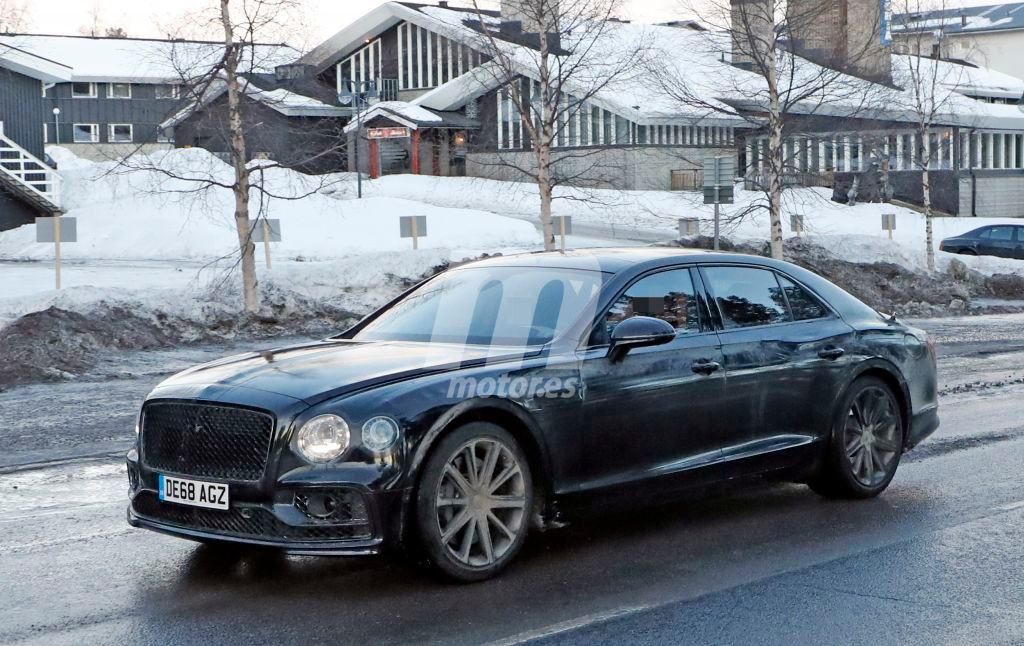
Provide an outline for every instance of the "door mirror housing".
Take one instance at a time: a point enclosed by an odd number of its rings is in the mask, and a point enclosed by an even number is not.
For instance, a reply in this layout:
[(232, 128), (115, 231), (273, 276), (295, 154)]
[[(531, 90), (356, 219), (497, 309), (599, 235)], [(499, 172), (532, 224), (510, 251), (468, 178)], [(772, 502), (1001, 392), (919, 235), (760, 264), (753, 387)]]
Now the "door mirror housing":
[(627, 319), (618, 324), (613, 331), (611, 337), (611, 346), (608, 357), (614, 362), (622, 360), (630, 350), (634, 348), (661, 345), (669, 343), (676, 338), (676, 329), (666, 321), (657, 318), (642, 316), (636, 316)]

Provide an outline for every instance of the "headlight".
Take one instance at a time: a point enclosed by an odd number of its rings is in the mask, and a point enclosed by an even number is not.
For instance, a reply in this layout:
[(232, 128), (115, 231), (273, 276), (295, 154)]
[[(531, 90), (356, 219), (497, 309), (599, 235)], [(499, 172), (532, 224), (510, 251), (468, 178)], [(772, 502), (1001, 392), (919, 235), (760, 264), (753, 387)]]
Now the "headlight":
[(316, 417), (306, 422), (298, 431), (296, 443), (297, 449), (302, 456), (311, 462), (321, 463), (330, 461), (342, 455), (349, 446), (350, 435), (349, 428), (344, 419), (335, 415), (328, 414)]
[(370, 419), (365, 422), (362, 428), (362, 443), (368, 449), (375, 452), (382, 452), (388, 449), (394, 444), (398, 437), (399, 429), (398, 424), (391, 418), (382, 416), (378, 416)]

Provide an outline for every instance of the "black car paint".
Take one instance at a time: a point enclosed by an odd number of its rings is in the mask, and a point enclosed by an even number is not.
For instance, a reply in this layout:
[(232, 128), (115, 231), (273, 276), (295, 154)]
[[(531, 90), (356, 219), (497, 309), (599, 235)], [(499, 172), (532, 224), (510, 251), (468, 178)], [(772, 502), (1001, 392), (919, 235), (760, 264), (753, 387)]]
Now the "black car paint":
[[(972, 230), (961, 235), (945, 239), (940, 242), (940, 250), (956, 254), (994, 256), (1015, 259), (1024, 259), (1024, 226), (1018, 225), (991, 225)], [(992, 226), (1009, 227), (1014, 230), (1013, 240), (991, 240), (980, 237), (983, 233), (993, 228)]]
[[(518, 256), (481, 261), (512, 266), (573, 266), (597, 262), (608, 274), (596, 312), (604, 313), (617, 295), (642, 276), (671, 267), (689, 267), (697, 280), (706, 327), (697, 335), (680, 336), (669, 344), (634, 349), (620, 361), (610, 359), (608, 344), (590, 345), (590, 332), (600, 319), (580, 321), (563, 337), (542, 348), (498, 354), (464, 346), (350, 340), (379, 313), (372, 314), (338, 338), (302, 346), (229, 358), (185, 371), (159, 385), (146, 400), (197, 400), (269, 410), (275, 415), (276, 429), (266, 472), (258, 483), (231, 483), (232, 504), (264, 505), (283, 515), (295, 490), (341, 484), (359, 488), (368, 498), (375, 535), (371, 541), (339, 544), (268, 543), (297, 553), (362, 554), (402, 542), (418, 469), (441, 434), (468, 420), (483, 419), (500, 423), (517, 437), (538, 476), (538, 490), (549, 512), (563, 502), (629, 484), (660, 483), (689, 486), (736, 475), (805, 467), (820, 459), (844, 389), (863, 373), (880, 375), (895, 389), (907, 416), (906, 446), (910, 449), (938, 426), (934, 356), (921, 333), (893, 320), (885, 319), (831, 283), (794, 265), (757, 257), (660, 249), (635, 249)], [(819, 296), (831, 310), (829, 318), (725, 331), (713, 300), (706, 300), (698, 266), (712, 264), (752, 266), (775, 270)], [(318, 466), (304, 462), (291, 446), (293, 433), (307, 420), (329, 411), (345, 417), (352, 430), (352, 446), (338, 462)], [(452, 377), (547, 379), (553, 375), (579, 380), (573, 397), (460, 397), (450, 391)], [(384, 414), (400, 422), (400, 443), (386, 455), (376, 454), (362, 447), (358, 430), (368, 418)], [(136, 516), (129, 505), (130, 523), (192, 538), (222, 538), (163, 525)], [(144, 468), (137, 449), (129, 453), (129, 468), (139, 475), (139, 490), (156, 488), (156, 474)], [(693, 367), (701, 361), (721, 364), (721, 370), (706, 373)], [(651, 381), (653, 370), (673, 370), (671, 380)], [(633, 386), (627, 399), (621, 389)]]

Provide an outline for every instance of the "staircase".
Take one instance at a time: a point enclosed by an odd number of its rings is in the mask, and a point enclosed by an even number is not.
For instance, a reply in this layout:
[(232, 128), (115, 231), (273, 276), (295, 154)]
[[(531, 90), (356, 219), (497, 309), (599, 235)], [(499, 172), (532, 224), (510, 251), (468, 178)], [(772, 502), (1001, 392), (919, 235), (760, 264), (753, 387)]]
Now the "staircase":
[(44, 214), (56, 214), (62, 212), (60, 194), (62, 180), (57, 171), (50, 167), (1, 133), (0, 129), (0, 186), (18, 198), (26, 202)]

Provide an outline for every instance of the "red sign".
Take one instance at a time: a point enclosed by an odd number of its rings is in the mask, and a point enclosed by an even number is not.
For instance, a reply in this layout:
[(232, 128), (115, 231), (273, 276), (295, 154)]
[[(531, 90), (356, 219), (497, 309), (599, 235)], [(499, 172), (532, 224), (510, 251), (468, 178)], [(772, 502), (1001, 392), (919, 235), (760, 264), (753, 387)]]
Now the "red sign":
[(410, 138), (411, 136), (410, 129), (405, 127), (390, 127), (388, 128), (372, 128), (367, 130), (367, 137), (370, 139), (382, 139), (405, 138)]

